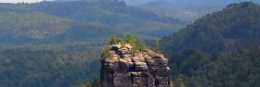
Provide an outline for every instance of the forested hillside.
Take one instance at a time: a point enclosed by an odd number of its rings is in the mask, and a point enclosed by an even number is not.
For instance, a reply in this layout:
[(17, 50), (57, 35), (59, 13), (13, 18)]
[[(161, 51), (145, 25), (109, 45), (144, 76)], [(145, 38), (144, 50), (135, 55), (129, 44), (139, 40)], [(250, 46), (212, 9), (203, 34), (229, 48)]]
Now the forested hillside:
[[(204, 15), (212, 13), (216, 11), (219, 11), (226, 7), (228, 4), (241, 2), (246, 1), (250, 1), (248, 0), (219, 0), (215, 1), (207, 0), (158, 0), (142, 5), (139, 6), (139, 7), (153, 12), (160, 15), (165, 16), (176, 18), (192, 23), (199, 18), (200, 18)], [(260, 0), (249, 0), (255, 2), (260, 3)]]
[[(22, 3), (14, 4), (0, 3), (0, 83), (0, 87), (78, 87), (83, 83), (88, 82), (94, 78), (98, 78), (100, 65), (99, 62), (102, 46), (106, 44), (108, 38), (112, 35), (116, 34), (120, 37), (129, 32), (133, 32), (144, 41), (148, 41), (163, 38), (154, 46), (156, 50), (160, 48), (165, 51), (169, 58), (169, 63), (171, 67), (173, 79), (178, 83), (184, 82), (187, 87), (260, 87), (260, 73), (260, 52), (260, 5), (252, 2), (246, 2), (233, 4), (229, 5), (221, 11), (206, 15), (199, 19), (193, 23), (178, 31), (186, 22), (181, 21), (173, 18), (159, 16), (155, 14), (135, 7), (127, 6), (124, 1), (112, 0), (87, 0), (66, 2), (62, 2), (49, 1), (45, 1), (38, 3)], [(168, 35), (173, 32), (177, 32), (170, 35)]]
[(123, 1), (109, 0), (85, 0), (83, 1), (59, 2), (53, 2), (45, 1), (38, 3), (22, 3), (14, 4), (0, 3), (0, 76), (0, 87), (78, 87), (83, 83), (99, 76), (99, 61), (102, 47), (110, 36), (115, 34), (122, 36), (127, 33), (131, 32), (135, 33), (144, 40), (149, 40), (158, 39), (172, 32), (178, 31), (179, 27), (183, 26), (183, 22), (172, 18), (161, 17), (150, 12), (126, 5)]
[(1, 79), (0, 83), (0, 87), (79, 87), (81, 84), (89, 79), (90, 80), (97, 77), (99, 70), (99, 65), (100, 65), (97, 59), (96, 58), (101, 54), (95, 53), (98, 51), (61, 51), (57, 52), (49, 51), (42, 51), (20, 50), (8, 50), (6, 51), (1, 51), (0, 54), (0, 75), (1, 73), (0, 79)]
[(169, 62), (170, 62), (173, 72), (174, 79), (182, 78), (187, 87), (256, 87), (260, 86), (259, 79), (260, 67), (258, 63), (260, 59), (259, 47), (260, 41), (259, 37), (260, 33), (260, 20), (260, 5), (252, 2), (243, 2), (241, 3), (231, 4), (221, 11), (212, 14), (206, 15), (178, 32), (166, 37), (161, 40), (161, 45), (170, 58)]
[(260, 19), (259, 21), (260, 15), (260, 7), (258, 4), (250, 2), (244, 2), (246, 3), (233, 4), (229, 5), (222, 11), (207, 15), (199, 19), (194, 23), (189, 25), (185, 28), (181, 30), (177, 33), (174, 33), (171, 35), (162, 39), (163, 44), (165, 48), (169, 49), (174, 52), (178, 52), (187, 49), (193, 49), (205, 52), (207, 52), (211, 53), (215, 51), (219, 52), (220, 51), (226, 51), (231, 50), (235, 48), (247, 48), (251, 46), (258, 45), (260, 42), (259, 38), (260, 28), (259, 23), (260, 25)]
[(1, 21), (0, 24), (2, 33), (0, 39), (2, 39), (1, 43), (8, 43), (15, 44), (20, 42), (35, 43), (48, 43), (65, 42), (78, 41), (93, 42), (92, 39), (98, 40), (99, 43), (107, 39), (110, 35), (115, 34), (119, 34), (123, 35), (128, 32), (133, 32), (139, 34), (144, 39), (157, 39), (166, 35), (170, 32), (175, 32), (184, 24), (180, 21), (175, 19), (165, 17), (161, 17), (150, 12), (133, 7), (128, 6), (122, 1), (100, 0), (87, 0), (85, 1), (57, 2), (53, 2), (45, 1), (38, 3), (26, 4), (28, 3), (8, 4), (0, 4), (0, 17)]

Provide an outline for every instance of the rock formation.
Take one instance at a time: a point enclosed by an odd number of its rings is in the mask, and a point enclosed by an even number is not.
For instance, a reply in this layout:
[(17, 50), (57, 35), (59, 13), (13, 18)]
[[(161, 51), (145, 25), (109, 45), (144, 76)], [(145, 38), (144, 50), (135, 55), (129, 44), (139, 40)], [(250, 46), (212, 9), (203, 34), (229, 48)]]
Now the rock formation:
[(109, 46), (107, 53), (103, 53), (101, 61), (101, 72), (100, 77), (101, 87), (170, 87), (171, 78), (170, 73), (170, 68), (166, 65), (168, 65), (168, 59), (164, 57), (164, 55), (153, 51), (148, 49), (144, 49), (142, 52), (138, 51), (139, 52), (133, 52), (132, 49), (133, 47), (129, 44), (121, 45), (121, 43)]

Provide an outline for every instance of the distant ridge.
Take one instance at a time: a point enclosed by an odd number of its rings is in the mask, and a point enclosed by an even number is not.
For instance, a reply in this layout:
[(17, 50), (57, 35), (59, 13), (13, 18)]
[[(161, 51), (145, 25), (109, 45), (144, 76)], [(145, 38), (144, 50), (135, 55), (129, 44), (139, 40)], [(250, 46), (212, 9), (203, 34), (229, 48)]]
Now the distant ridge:
[[(142, 5), (141, 5), (138, 7), (151, 11), (160, 15), (167, 16), (180, 19), (180, 20), (184, 20), (189, 22), (191, 23), (202, 16), (213, 12), (222, 10), (226, 5), (233, 3), (237, 3), (245, 1), (250, 1), (248, 0), (220, 0), (216, 1), (208, 0), (160, 0), (152, 2)], [(260, 3), (260, 0), (250, 0), (257, 3)]]
[(204, 52), (225, 51), (231, 50), (238, 47), (241, 48), (246, 48), (251, 46), (258, 45), (260, 44), (260, 31), (260, 14), (260, 7), (258, 4), (251, 2), (243, 2), (241, 3), (228, 5), (223, 11), (216, 12), (212, 14), (207, 15), (199, 19), (194, 23), (189, 25), (185, 28), (181, 30), (177, 33), (173, 33), (173, 34), (167, 37), (164, 37), (161, 41), (165, 49), (171, 52), (178, 52), (186, 49), (190, 49), (199, 50)]
[[(45, 1), (37, 3), (27, 4), (29, 3), (8, 4), (0, 3), (0, 21), (1, 19), (0, 26), (2, 26), (0, 30), (6, 33), (0, 35), (1, 43), (19, 43), (18, 39), (22, 40), (24, 44), (25, 43), (51, 43), (71, 41), (85, 41), (89, 42), (94, 39), (98, 39), (98, 43), (104, 40), (108, 37), (113, 34), (124, 34), (128, 32), (133, 32), (137, 34), (140, 34), (143, 39), (157, 39), (162, 37), (170, 33), (178, 30), (183, 23), (176, 19), (165, 17), (161, 17), (150, 12), (140, 9), (134, 7), (128, 6), (122, 1), (110, 0), (101, 0), (98, 2), (85, 0), (83, 1), (57, 2), (49, 1)], [(6, 25), (11, 25), (13, 26), (3, 27)], [(54, 32), (51, 34), (46, 34), (49, 32)], [(13, 22), (8, 22), (10, 19)], [(29, 32), (36, 32), (33, 34)], [(3, 22), (5, 19), (7, 22)], [(102, 36), (100, 35), (102, 32)], [(26, 14), (28, 15), (21, 15)]]

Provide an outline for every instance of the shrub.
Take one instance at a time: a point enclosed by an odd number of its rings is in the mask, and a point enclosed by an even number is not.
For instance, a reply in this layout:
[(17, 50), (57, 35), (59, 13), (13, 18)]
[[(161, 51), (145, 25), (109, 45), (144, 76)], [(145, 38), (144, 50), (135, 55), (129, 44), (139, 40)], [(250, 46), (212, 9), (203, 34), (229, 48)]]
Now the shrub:
[(114, 35), (110, 37), (110, 42), (109, 40), (110, 45), (117, 44), (121, 43), (122, 41), (123, 40), (119, 37), (115, 35)]
[(105, 47), (104, 45), (103, 51), (102, 58), (112, 58), (112, 55), (110, 54), (111, 46), (106, 45)]

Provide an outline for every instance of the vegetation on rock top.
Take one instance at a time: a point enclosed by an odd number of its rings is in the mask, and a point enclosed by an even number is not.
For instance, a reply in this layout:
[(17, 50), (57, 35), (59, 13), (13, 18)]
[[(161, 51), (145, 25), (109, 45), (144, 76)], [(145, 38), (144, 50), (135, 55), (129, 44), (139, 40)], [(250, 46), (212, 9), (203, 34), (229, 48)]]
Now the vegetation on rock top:
[(120, 37), (115, 35), (111, 36), (109, 43), (109, 45), (104, 46), (103, 51), (103, 57), (106, 58), (111, 58), (111, 56), (110, 52), (112, 49), (112, 45), (119, 45), (124, 47), (124, 46), (128, 44), (132, 46), (131, 52), (133, 53), (140, 52), (144, 51), (147, 47), (143, 42), (142, 44), (134, 33), (129, 33), (127, 34), (126, 34), (124, 39), (120, 38)]

